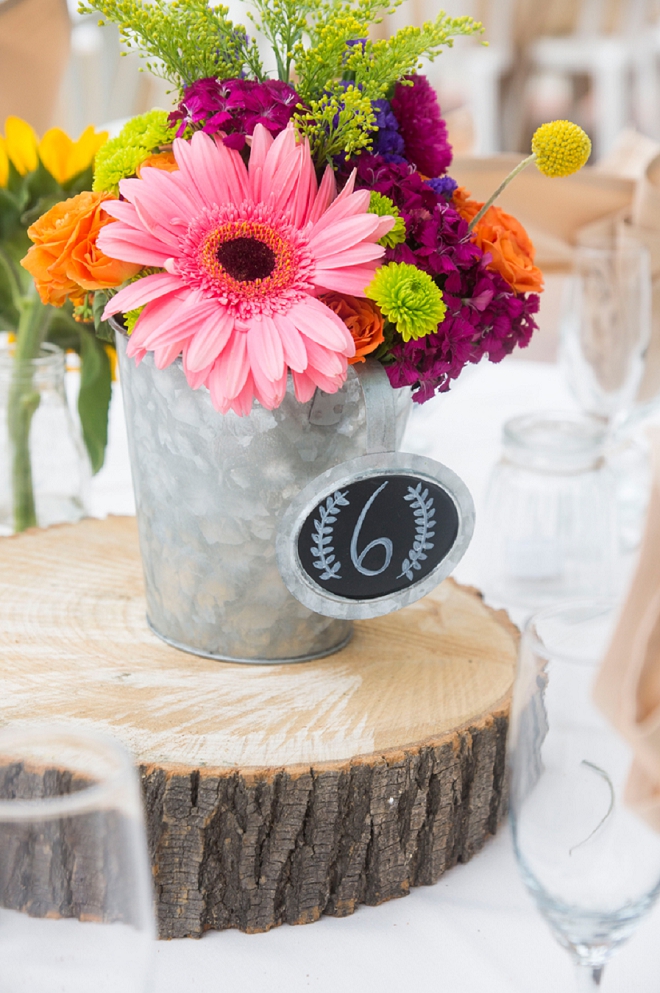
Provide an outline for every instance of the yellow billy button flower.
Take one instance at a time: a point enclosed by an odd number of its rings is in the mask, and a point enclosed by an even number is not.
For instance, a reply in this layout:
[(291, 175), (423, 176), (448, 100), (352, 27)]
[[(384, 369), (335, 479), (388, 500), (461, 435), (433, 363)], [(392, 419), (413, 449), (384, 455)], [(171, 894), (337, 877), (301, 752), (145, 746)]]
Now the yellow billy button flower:
[(46, 132), (38, 146), (38, 153), (44, 166), (59, 183), (63, 184), (87, 168), (91, 163), (100, 147), (106, 143), (108, 132), (95, 132), (93, 126), (89, 126), (75, 142), (64, 132), (58, 128), (53, 128)]
[(9, 116), (5, 122), (5, 148), (8, 159), (12, 162), (19, 174), (23, 175), (36, 169), (38, 164), (38, 157), (37, 153), (38, 139), (32, 127), (26, 121), (14, 116)]
[(446, 309), (442, 292), (429, 275), (410, 264), (393, 262), (378, 268), (374, 278), (365, 291), (365, 295), (376, 303), (385, 317), (396, 326), (404, 341), (420, 338), (435, 331), (445, 317)]
[(591, 142), (587, 134), (578, 125), (566, 120), (558, 120), (541, 125), (536, 131), (532, 139), (532, 149), (538, 169), (544, 174), (551, 177), (567, 176), (576, 172), (586, 164), (591, 152)]
[(587, 134), (577, 125), (567, 120), (558, 120), (541, 125), (536, 131), (532, 140), (532, 154), (523, 159), (507, 176), (470, 222), (468, 230), (472, 231), (510, 182), (531, 163), (535, 162), (539, 170), (548, 177), (561, 177), (570, 175), (578, 171), (587, 163), (591, 150), (591, 142)]

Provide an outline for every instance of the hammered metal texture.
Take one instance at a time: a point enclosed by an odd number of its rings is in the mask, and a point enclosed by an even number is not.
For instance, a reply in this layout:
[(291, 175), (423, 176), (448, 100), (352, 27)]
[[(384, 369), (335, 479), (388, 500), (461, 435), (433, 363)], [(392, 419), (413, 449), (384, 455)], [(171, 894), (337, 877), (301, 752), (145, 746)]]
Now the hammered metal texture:
[[(312, 413), (316, 400), (303, 404), (296, 402), (291, 381), (282, 405), (270, 412), (255, 402), (248, 418), (215, 412), (207, 389), (190, 390), (179, 359), (165, 370), (156, 370), (151, 353), (138, 365), (126, 356), (126, 337), (116, 334), (144, 572), (149, 623), (158, 635), (186, 650), (203, 655), (241, 661), (273, 662), (317, 657), (340, 648), (350, 636), (351, 622), (328, 618), (306, 608), (288, 592), (277, 570), (274, 541), (280, 516), (300, 490), (323, 471), (366, 452), (366, 415), (364, 397), (354, 368), (349, 368), (346, 384), (334, 397), (321, 396), (325, 408), (319, 418)], [(396, 391), (400, 439), (410, 403), (407, 391)]]

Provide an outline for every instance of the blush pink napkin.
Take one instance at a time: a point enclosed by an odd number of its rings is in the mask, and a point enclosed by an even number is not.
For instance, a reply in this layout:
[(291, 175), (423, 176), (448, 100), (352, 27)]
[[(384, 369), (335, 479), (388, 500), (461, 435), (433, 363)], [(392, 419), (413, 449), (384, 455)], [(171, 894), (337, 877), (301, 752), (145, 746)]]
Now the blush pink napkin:
[(594, 695), (597, 703), (612, 723), (630, 743), (634, 752), (634, 759), (627, 786), (627, 802), (656, 829), (660, 831), (660, 428), (648, 431), (653, 453), (653, 486), (638, 566), (609, 648), (596, 681)]

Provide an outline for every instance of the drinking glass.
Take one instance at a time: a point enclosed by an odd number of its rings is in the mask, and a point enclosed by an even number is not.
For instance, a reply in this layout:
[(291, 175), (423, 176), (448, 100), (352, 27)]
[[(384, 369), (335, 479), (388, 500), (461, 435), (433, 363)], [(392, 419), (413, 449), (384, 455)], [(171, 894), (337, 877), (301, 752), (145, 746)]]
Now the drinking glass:
[(0, 731), (0, 993), (145, 993), (155, 935), (151, 882), (138, 780), (128, 752), (110, 738), (89, 731), (24, 727)]
[(610, 422), (627, 415), (633, 405), (643, 374), (645, 356), (651, 333), (651, 292), (650, 259), (648, 251), (641, 243), (627, 241), (608, 247), (578, 247), (575, 251), (573, 272), (567, 283), (561, 322), (561, 360), (568, 383), (581, 408)]
[(615, 477), (619, 518), (619, 538), (622, 550), (629, 551), (639, 543), (649, 494), (648, 454), (644, 444), (634, 437), (633, 429), (653, 408), (656, 401), (638, 403), (636, 398), (645, 369), (646, 354), (651, 334), (651, 284), (650, 257), (646, 246), (627, 238), (605, 247), (579, 247), (575, 250), (573, 273), (567, 282), (561, 321), (560, 359), (569, 387), (583, 411), (601, 417), (608, 430), (609, 461)]
[(629, 938), (642, 917), (649, 911), (660, 891), (660, 835), (625, 804), (625, 786), (631, 762), (630, 747), (597, 709), (592, 698), (592, 686), (613, 627), (614, 613), (609, 601), (584, 600), (547, 608), (530, 619), (522, 637), (507, 753), (512, 785), (510, 806), (515, 852), (524, 882), (560, 944), (569, 950), (575, 960), (581, 990), (593, 989), (600, 984), (604, 966), (616, 948)]

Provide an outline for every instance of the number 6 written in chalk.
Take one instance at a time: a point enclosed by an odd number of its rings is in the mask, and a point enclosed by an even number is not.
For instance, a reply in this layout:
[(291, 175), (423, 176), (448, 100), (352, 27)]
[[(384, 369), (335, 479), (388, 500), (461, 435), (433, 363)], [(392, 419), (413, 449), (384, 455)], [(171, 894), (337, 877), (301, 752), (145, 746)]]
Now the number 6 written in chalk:
[[(393, 552), (393, 542), (388, 538), (384, 537), (371, 541), (358, 556), (358, 541), (360, 532), (368, 511), (382, 490), (389, 484), (387, 480), (374, 492), (364, 506), (361, 512), (353, 532), (350, 548), (351, 561), (356, 570), (364, 576), (376, 576), (385, 571), (390, 564)], [(371, 549), (381, 545), (385, 551), (385, 562), (379, 569), (375, 570), (368, 569), (362, 565), (364, 559)]]

